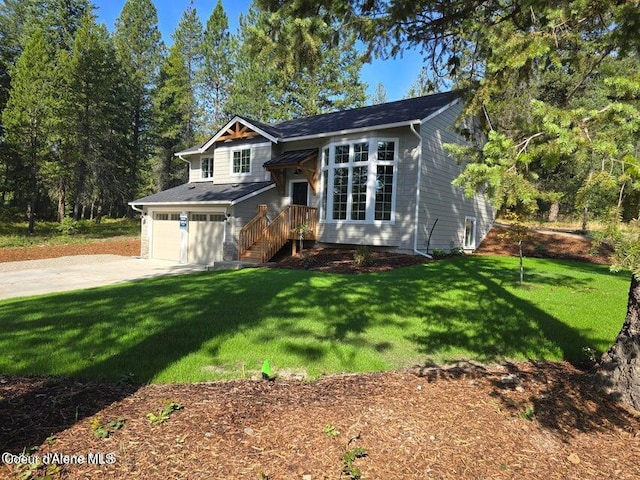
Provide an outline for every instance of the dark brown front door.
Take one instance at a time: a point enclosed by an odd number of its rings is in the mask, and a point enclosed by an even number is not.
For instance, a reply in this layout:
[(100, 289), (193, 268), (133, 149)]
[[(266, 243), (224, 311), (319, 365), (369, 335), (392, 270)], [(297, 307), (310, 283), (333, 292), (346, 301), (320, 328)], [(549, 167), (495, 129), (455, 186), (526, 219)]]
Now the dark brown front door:
[(296, 182), (292, 184), (292, 204), (308, 206), (308, 182)]

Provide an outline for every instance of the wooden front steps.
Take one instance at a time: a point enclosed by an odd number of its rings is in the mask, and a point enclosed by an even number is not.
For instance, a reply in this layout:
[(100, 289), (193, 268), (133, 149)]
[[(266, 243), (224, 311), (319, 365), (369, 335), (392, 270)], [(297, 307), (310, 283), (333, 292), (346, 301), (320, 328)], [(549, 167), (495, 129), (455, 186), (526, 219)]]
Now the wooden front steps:
[(267, 212), (266, 205), (259, 205), (259, 214), (242, 228), (239, 238), (239, 260), (244, 261), (249, 261), (257, 263), (267, 263), (289, 240), (297, 240), (301, 231), (305, 240), (315, 240), (317, 235), (318, 221), (318, 208), (299, 205), (291, 205), (285, 208), (276, 218), (269, 222), (266, 216)]

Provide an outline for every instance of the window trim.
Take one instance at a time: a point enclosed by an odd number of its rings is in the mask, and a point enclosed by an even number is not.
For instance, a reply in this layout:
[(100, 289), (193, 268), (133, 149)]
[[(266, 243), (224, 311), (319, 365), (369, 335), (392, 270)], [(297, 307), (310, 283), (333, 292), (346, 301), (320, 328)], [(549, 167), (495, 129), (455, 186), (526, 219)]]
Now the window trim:
[[(320, 223), (348, 225), (395, 225), (399, 155), (399, 137), (373, 136), (361, 138), (340, 139), (324, 144), (321, 148), (320, 171)], [(391, 207), (391, 215), (390, 220), (375, 220), (375, 185), (378, 166), (393, 166), (393, 172)], [(352, 220), (352, 206), (353, 168), (365, 166), (368, 168), (368, 178), (366, 186), (367, 195), (366, 200), (366, 214), (364, 220)], [(348, 168), (347, 209), (346, 219), (333, 219), (333, 200), (334, 172), (336, 168)], [(394, 160), (378, 160), (378, 142), (386, 142), (394, 142)], [(349, 145), (349, 163), (335, 163), (335, 147)], [(355, 161), (355, 149), (354, 144), (368, 143), (368, 161)], [(329, 150), (329, 158), (325, 166), (324, 157), (325, 150)]]
[[(246, 176), (252, 174), (252, 166), (253, 150), (251, 147), (244, 146), (230, 149), (230, 169), (229, 171), (231, 176)], [(242, 162), (242, 152), (246, 150), (249, 151), (249, 168), (248, 172), (234, 172), (234, 155), (236, 152), (240, 152), (240, 158)]]
[[(465, 216), (464, 222), (463, 235), (463, 250), (475, 250), (477, 246), (477, 217), (473, 216)], [(468, 220), (472, 222), (472, 241), (468, 246), (466, 242), (467, 238), (467, 224)]]

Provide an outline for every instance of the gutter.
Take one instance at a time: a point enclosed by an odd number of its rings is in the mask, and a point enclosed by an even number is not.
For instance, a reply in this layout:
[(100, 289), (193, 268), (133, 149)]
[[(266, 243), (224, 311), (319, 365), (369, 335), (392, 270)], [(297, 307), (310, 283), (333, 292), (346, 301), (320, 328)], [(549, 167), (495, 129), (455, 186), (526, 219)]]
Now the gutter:
[(416, 131), (413, 123), (409, 125), (411, 133), (417, 137), (419, 141), (419, 159), (418, 157), (416, 192), (415, 218), (414, 229), (414, 242), (413, 249), (414, 253), (430, 259), (432, 259), (432, 256), (419, 250), (418, 249), (418, 237), (419, 215), (421, 180), (422, 158), (422, 137)]

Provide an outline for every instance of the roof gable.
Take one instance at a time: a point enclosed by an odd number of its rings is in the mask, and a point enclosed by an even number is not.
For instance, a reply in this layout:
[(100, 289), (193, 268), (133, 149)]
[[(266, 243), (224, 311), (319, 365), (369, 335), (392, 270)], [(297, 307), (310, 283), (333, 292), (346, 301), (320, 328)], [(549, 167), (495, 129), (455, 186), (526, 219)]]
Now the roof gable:
[(440, 113), (459, 101), (460, 92), (452, 91), (353, 109), (284, 121), (271, 125), (266, 124), (237, 115), (223, 127), (207, 142), (199, 147), (192, 147), (175, 155), (191, 155), (203, 153), (218, 141), (235, 140), (260, 135), (275, 143), (312, 138), (319, 138), (331, 135), (408, 125), (426, 120)]

